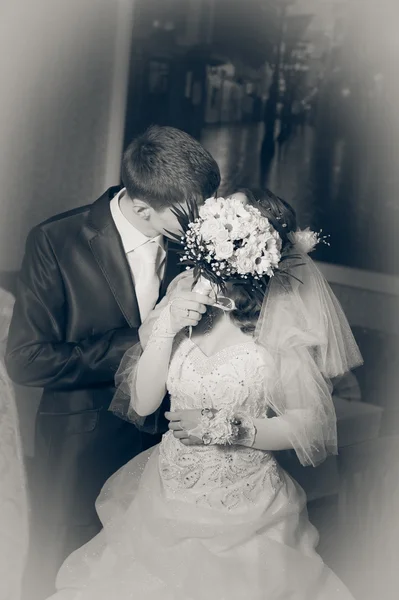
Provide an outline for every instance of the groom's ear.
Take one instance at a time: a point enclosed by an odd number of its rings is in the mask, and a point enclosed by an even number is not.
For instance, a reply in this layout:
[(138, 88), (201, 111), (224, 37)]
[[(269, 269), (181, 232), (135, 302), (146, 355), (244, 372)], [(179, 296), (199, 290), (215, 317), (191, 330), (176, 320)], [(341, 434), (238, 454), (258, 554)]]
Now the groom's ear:
[(135, 214), (139, 217), (144, 220), (149, 220), (149, 219), (151, 215), (151, 207), (145, 202), (139, 199), (133, 199), (132, 202), (132, 209)]

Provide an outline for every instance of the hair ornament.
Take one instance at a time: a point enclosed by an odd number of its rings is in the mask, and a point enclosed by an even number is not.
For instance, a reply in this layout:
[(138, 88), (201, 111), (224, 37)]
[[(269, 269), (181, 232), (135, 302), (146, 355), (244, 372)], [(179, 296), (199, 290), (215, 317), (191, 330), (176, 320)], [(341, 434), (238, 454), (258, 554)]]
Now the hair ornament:
[(316, 246), (320, 243), (330, 246), (328, 239), (330, 237), (326, 235), (322, 235), (322, 229), (318, 232), (312, 231), (309, 227), (303, 230), (299, 229), (295, 232), (288, 233), (288, 238), (291, 242), (297, 251), (304, 254), (308, 254), (314, 250)]

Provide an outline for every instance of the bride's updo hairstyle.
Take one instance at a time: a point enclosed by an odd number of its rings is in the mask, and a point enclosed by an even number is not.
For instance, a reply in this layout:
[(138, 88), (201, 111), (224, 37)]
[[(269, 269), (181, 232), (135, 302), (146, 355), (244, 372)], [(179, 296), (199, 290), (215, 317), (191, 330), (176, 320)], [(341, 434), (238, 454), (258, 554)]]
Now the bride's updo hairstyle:
[[(267, 189), (262, 189), (251, 188), (247, 189), (241, 189), (236, 192), (242, 194), (247, 198), (249, 204), (257, 208), (269, 221), (282, 238), (282, 252), (291, 244), (288, 237), (288, 234), (297, 230), (297, 223), (296, 214), (293, 208), (286, 202)], [(233, 284), (231, 289), (228, 294), (235, 302), (237, 308), (230, 313), (230, 317), (236, 325), (240, 327), (241, 331), (248, 334), (254, 333), (257, 321), (259, 317), (262, 305), (259, 295), (254, 293), (250, 286)]]

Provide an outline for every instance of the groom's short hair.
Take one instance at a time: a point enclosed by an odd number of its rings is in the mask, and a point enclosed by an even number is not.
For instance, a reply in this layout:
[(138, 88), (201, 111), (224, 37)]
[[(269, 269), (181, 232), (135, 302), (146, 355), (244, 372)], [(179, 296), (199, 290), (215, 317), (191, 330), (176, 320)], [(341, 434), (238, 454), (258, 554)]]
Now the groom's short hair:
[(220, 185), (220, 172), (217, 164), (211, 155), (200, 143), (187, 133), (171, 127), (151, 126), (145, 132), (134, 139), (125, 151), (122, 162), (122, 182), (130, 198), (138, 198), (146, 202), (157, 210), (171, 206), (190, 198), (206, 199), (214, 194)]

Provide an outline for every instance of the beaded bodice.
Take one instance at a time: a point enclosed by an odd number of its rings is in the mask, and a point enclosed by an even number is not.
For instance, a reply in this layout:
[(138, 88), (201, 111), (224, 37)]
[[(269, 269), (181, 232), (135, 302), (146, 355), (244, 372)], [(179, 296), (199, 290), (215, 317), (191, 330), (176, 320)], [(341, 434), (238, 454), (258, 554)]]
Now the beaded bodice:
[[(277, 465), (271, 453), (241, 446), (185, 446), (169, 432), (164, 436), (160, 450), (160, 470), (167, 493), (188, 495), (193, 501), (219, 508), (241, 508), (249, 502), (254, 502), (266, 487), (273, 495), (278, 477)], [(266, 417), (265, 384), (268, 369), (272, 367), (253, 341), (228, 347), (210, 357), (206, 356), (195, 343), (186, 337), (182, 336), (177, 338), (170, 365), (168, 380), (168, 389), (171, 396), (171, 409), (175, 410), (212, 407), (219, 409), (227, 404), (245, 412), (255, 418)]]
[(239, 410), (244, 410), (254, 417), (262, 416), (266, 410), (264, 395), (265, 358), (258, 350), (256, 345), (252, 340), (227, 347), (208, 358), (197, 345), (186, 336), (182, 336), (176, 340), (176, 346), (172, 355), (167, 385), (171, 396), (172, 410), (199, 408), (206, 407), (220, 409), (226, 404), (233, 405)]

